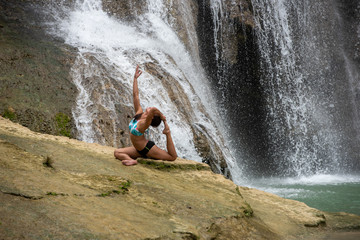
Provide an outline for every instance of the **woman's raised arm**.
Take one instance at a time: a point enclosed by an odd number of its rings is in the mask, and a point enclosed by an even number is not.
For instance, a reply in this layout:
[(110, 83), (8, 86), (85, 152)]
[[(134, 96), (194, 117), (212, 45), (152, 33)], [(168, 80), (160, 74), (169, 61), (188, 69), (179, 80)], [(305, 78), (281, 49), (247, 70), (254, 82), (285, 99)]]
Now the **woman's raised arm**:
[(133, 101), (136, 114), (138, 114), (143, 112), (143, 110), (140, 104), (139, 94), (137, 78), (142, 74), (142, 72), (139, 68), (139, 66), (137, 66), (136, 69), (133, 82)]

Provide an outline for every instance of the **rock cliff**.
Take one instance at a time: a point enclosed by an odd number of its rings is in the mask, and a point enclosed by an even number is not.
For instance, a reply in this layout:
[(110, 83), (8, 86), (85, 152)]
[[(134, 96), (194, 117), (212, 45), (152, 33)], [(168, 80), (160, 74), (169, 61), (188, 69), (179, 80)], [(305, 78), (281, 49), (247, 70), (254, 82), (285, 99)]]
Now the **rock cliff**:
[(0, 0), (0, 70), (1, 74), (0, 79), (0, 114), (21, 124), (30, 128), (35, 131), (59, 135), (75, 136), (76, 131), (72, 117), (71, 110), (74, 104), (77, 93), (77, 89), (73, 83), (69, 73), (74, 60), (76, 51), (72, 48), (62, 43), (60, 40), (52, 38), (44, 33), (44, 26), (38, 10), (31, 5), (31, 1), (6, 1)]
[(179, 158), (174, 162), (167, 162), (141, 159), (139, 166), (125, 167), (113, 157), (113, 148), (99, 145), (86, 143), (64, 137), (40, 134), (0, 117), (0, 217), (0, 239), (182, 239), (325, 239), (338, 236), (334, 239), (350, 236), (359, 237), (360, 217), (343, 213), (334, 214), (322, 212), (297, 201), (288, 200), (257, 190), (238, 186), (221, 175), (212, 173), (207, 165)]

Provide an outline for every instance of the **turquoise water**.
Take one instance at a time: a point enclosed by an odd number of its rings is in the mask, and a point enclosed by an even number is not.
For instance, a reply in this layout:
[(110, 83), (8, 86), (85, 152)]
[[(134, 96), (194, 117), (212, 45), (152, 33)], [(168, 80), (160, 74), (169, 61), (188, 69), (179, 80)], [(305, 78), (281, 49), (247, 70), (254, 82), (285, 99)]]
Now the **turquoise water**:
[(346, 212), (360, 215), (360, 176), (322, 175), (315, 175), (317, 176), (293, 178), (264, 178), (251, 181), (247, 186), (259, 189), (268, 192), (273, 193), (285, 198), (296, 200), (306, 203), (308, 206), (316, 208), (323, 211), (334, 212)]

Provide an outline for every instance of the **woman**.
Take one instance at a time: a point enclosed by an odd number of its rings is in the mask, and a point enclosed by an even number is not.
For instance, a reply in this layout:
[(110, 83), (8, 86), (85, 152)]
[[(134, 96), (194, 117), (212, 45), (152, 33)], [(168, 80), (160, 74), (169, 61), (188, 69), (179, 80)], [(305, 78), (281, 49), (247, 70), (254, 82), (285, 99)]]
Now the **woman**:
[[(169, 127), (166, 121), (166, 118), (157, 108), (153, 107), (147, 108), (144, 112), (140, 104), (139, 93), (137, 79), (142, 73), (142, 72), (137, 65), (134, 77), (133, 88), (133, 98), (135, 110), (136, 114), (129, 124), (130, 134), (130, 138), (133, 146), (124, 148), (117, 149), (114, 151), (114, 155), (117, 159), (121, 160), (124, 165), (128, 166), (137, 164), (136, 158), (141, 157), (173, 161), (177, 158), (177, 154), (173, 143)], [(148, 129), (150, 125), (156, 127), (160, 125), (161, 121), (163, 121), (165, 127), (162, 133), (166, 135), (167, 145), (167, 152), (163, 150), (156, 146), (154, 142), (150, 141), (145, 138), (144, 134)]]

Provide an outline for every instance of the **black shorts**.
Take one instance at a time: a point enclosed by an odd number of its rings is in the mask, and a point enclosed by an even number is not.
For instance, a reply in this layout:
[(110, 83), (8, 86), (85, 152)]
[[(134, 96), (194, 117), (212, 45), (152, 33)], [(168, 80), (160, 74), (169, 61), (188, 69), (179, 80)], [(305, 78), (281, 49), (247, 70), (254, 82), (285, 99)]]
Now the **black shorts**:
[(137, 151), (142, 157), (146, 158), (148, 156), (146, 155), (155, 144), (153, 141), (148, 141), (145, 147), (141, 151), (137, 150)]

